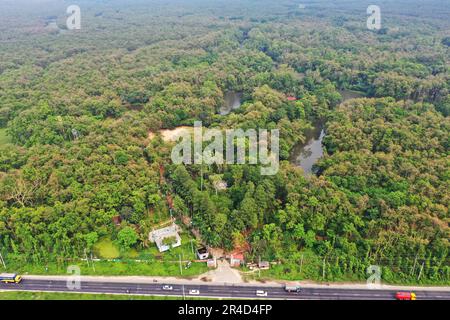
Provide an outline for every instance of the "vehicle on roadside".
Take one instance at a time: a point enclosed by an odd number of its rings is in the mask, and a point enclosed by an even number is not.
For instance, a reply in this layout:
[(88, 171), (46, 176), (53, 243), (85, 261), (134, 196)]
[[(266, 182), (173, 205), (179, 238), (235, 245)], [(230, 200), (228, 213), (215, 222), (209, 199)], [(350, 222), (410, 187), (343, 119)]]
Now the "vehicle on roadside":
[(189, 290), (189, 294), (192, 295), (199, 295), (200, 293), (200, 291), (198, 290), (192, 289), (194, 290)]
[(399, 300), (416, 300), (416, 294), (412, 292), (397, 292), (395, 296), (396, 299)]
[(18, 284), (22, 281), (22, 277), (20, 275), (14, 274), (10, 274), (2, 273), (4, 274), (0, 274), (0, 282), (3, 283), (11, 283)]
[(285, 287), (285, 291), (289, 293), (299, 293), (301, 292), (301, 288), (300, 286), (290, 285), (286, 284)]
[(162, 288), (162, 290), (167, 291), (172, 291), (173, 289), (173, 287), (169, 285), (164, 285)]
[(261, 297), (266, 297), (268, 296), (268, 292), (266, 291), (261, 290), (257, 290), (256, 292), (256, 296)]

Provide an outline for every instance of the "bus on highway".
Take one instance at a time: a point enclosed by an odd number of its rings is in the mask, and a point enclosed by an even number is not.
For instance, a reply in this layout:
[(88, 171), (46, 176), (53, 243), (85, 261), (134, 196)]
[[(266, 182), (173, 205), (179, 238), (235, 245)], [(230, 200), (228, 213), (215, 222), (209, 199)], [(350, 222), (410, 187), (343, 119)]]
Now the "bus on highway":
[(0, 282), (3, 283), (13, 283), (17, 284), (21, 282), (22, 281), (22, 277), (20, 275), (14, 274), (7, 274), (3, 273), (5, 274), (0, 274)]

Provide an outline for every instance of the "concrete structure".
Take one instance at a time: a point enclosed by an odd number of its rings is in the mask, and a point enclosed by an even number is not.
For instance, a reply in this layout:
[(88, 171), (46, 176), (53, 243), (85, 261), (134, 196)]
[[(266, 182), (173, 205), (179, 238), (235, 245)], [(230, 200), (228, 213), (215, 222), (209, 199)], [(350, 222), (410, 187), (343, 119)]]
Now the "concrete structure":
[(240, 267), (245, 262), (244, 259), (244, 255), (240, 253), (238, 253), (230, 255), (230, 263), (231, 267)]
[(258, 264), (259, 269), (264, 270), (268, 270), (270, 267), (270, 263), (267, 261), (260, 261)]
[(201, 247), (203, 248), (198, 248), (196, 251), (197, 256), (199, 260), (205, 260), (209, 258), (209, 253), (207, 248), (205, 247)]
[[(164, 252), (169, 250), (172, 248), (181, 246), (181, 238), (178, 233), (178, 227), (175, 223), (172, 226), (152, 231), (149, 235), (149, 240), (157, 245), (158, 249), (160, 252)], [(169, 238), (173, 238), (174, 242), (170, 245), (166, 244), (164, 240)]]
[(217, 268), (217, 262), (215, 258), (213, 259), (208, 259), (207, 262), (207, 267), (210, 268)]

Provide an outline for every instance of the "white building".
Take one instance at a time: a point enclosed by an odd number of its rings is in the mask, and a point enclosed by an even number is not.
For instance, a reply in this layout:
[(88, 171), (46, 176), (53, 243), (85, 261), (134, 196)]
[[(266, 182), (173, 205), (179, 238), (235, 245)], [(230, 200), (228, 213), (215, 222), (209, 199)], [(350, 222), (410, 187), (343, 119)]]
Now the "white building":
[(209, 253), (207, 248), (205, 247), (201, 247), (203, 248), (198, 248), (196, 251), (198, 259), (201, 260), (205, 260), (209, 258)]
[[(157, 245), (160, 252), (164, 252), (169, 250), (173, 248), (181, 246), (181, 238), (178, 233), (178, 226), (174, 224), (172, 226), (152, 231), (149, 235), (149, 240)], [(169, 238), (173, 238), (174, 243), (170, 244), (166, 244), (164, 240)]]

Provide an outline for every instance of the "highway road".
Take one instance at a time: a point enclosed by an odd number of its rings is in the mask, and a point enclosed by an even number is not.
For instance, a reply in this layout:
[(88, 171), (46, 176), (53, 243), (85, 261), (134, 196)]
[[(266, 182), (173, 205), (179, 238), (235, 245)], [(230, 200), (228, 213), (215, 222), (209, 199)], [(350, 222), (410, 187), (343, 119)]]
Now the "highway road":
[[(167, 283), (129, 283), (85, 281), (81, 282), (81, 288), (73, 290), (69, 289), (66, 281), (56, 280), (45, 280), (25, 279), (19, 284), (0, 284), (0, 290), (25, 291), (64, 292), (95, 293), (100, 293), (140, 295), (151, 295), (187, 297), (237, 298), (251, 298), (249, 299), (261, 298), (256, 296), (256, 291), (261, 290), (268, 291), (267, 299), (317, 300), (394, 300), (396, 291), (390, 290), (366, 289), (322, 288), (303, 288), (302, 292), (298, 293), (288, 293), (281, 287), (248, 286), (232, 285), (192, 285), (170, 284), (174, 290), (163, 290), (163, 286)], [(418, 300), (450, 300), (450, 291), (420, 291), (415, 291)], [(200, 295), (190, 295), (189, 290), (198, 290)]]

